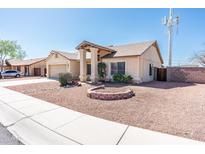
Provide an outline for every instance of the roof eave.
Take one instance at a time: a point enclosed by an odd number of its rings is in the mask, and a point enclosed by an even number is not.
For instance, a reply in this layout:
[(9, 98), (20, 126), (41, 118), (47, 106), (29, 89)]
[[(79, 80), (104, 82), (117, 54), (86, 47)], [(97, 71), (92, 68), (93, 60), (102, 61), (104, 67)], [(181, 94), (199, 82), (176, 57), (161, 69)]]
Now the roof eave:
[(96, 47), (103, 50), (107, 50), (113, 52), (117, 52), (114, 50), (103, 46), (90, 42), (86, 41), (82, 41), (75, 49), (77, 50), (82, 49), (82, 46), (87, 45), (89, 45), (93, 47)]

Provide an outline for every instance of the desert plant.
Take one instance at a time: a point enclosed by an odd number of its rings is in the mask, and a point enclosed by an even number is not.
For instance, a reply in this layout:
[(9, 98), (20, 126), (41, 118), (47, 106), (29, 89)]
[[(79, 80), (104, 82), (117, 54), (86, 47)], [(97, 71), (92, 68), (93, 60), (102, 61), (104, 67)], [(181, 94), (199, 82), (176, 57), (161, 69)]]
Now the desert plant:
[(124, 75), (123, 78), (124, 76), (123, 82), (128, 83), (130, 83), (133, 79), (134, 78), (130, 75)]
[(117, 73), (113, 75), (113, 79), (115, 82), (126, 83), (130, 83), (131, 82), (133, 78), (129, 75), (125, 75), (118, 73)]
[(65, 86), (71, 82), (72, 80), (72, 75), (69, 73), (60, 73), (59, 76), (59, 81), (61, 85), (61, 86)]
[(124, 74), (117, 73), (113, 75), (113, 80), (116, 82), (123, 82), (123, 78), (124, 80), (123, 75)]
[(105, 81), (106, 73), (106, 64), (104, 62), (100, 62), (99, 64), (98, 62), (98, 72), (99, 80), (101, 81)]

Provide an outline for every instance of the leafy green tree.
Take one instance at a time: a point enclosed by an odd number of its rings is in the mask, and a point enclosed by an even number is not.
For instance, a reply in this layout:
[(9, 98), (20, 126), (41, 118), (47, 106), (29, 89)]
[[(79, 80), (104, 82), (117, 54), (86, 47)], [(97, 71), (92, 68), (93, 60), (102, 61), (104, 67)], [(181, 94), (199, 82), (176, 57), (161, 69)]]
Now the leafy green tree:
[(23, 51), (20, 45), (18, 45), (16, 41), (4, 40), (0, 40), (0, 57), (1, 71), (3, 70), (3, 66), (5, 62), (6, 59), (8, 58), (12, 58), (21, 59), (25, 58), (26, 54), (25, 51)]

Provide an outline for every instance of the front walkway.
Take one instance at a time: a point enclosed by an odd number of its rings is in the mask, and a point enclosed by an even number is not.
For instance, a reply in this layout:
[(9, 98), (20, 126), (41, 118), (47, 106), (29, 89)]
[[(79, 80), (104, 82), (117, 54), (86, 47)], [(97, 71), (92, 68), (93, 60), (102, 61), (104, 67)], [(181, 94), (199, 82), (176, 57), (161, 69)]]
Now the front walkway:
[[(19, 140), (25, 144), (114, 144), (182, 144), (201, 144), (202, 142), (192, 140), (170, 135), (164, 134), (130, 126), (113, 122), (106, 120), (83, 114), (54, 104), (35, 98), (10, 90), (3, 87), (0, 87), (0, 122)], [(33, 83), (42, 82), (39, 78), (38, 82), (37, 79), (34, 81), (28, 80)], [(6, 83), (0, 86), (5, 86), (11, 85), (11, 83)], [(19, 85), (21, 82), (14, 82), (15, 85)], [(24, 81), (23, 84), (24, 84), (29, 82)]]

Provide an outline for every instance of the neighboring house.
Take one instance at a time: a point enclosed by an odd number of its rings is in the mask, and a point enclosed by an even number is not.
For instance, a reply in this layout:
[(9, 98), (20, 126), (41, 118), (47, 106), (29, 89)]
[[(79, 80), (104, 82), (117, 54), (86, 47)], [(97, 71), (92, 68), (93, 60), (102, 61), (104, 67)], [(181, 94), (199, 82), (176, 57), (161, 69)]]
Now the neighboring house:
[(158, 68), (162, 67), (163, 61), (157, 42), (153, 41), (138, 43), (124, 45), (114, 46), (109, 46), (107, 47), (92, 43), (90, 42), (84, 41), (75, 48), (79, 51), (75, 53), (70, 53), (55, 51), (51, 52), (47, 59), (47, 71), (48, 77), (58, 77), (60, 73), (70, 72), (75, 77), (79, 76), (81, 81), (85, 81), (90, 79), (92, 82), (96, 82), (98, 79), (98, 73), (97, 68), (98, 62), (102, 62), (106, 63), (107, 74), (106, 77), (107, 80), (112, 80), (113, 74), (118, 73), (131, 75), (133, 77), (133, 81), (137, 83), (144, 82), (153, 81), (155, 74), (154, 68)]
[(22, 60), (14, 59), (10, 59), (6, 60), (7, 67), (7, 71), (8, 69), (21, 71), (25, 76), (46, 76), (46, 58), (36, 58), (34, 59)]
[[(3, 70), (2, 71), (10, 69), (10, 67), (5, 64), (7, 63), (4, 63), (3, 66)], [(2, 63), (0, 61), (0, 73), (2, 68)]]

